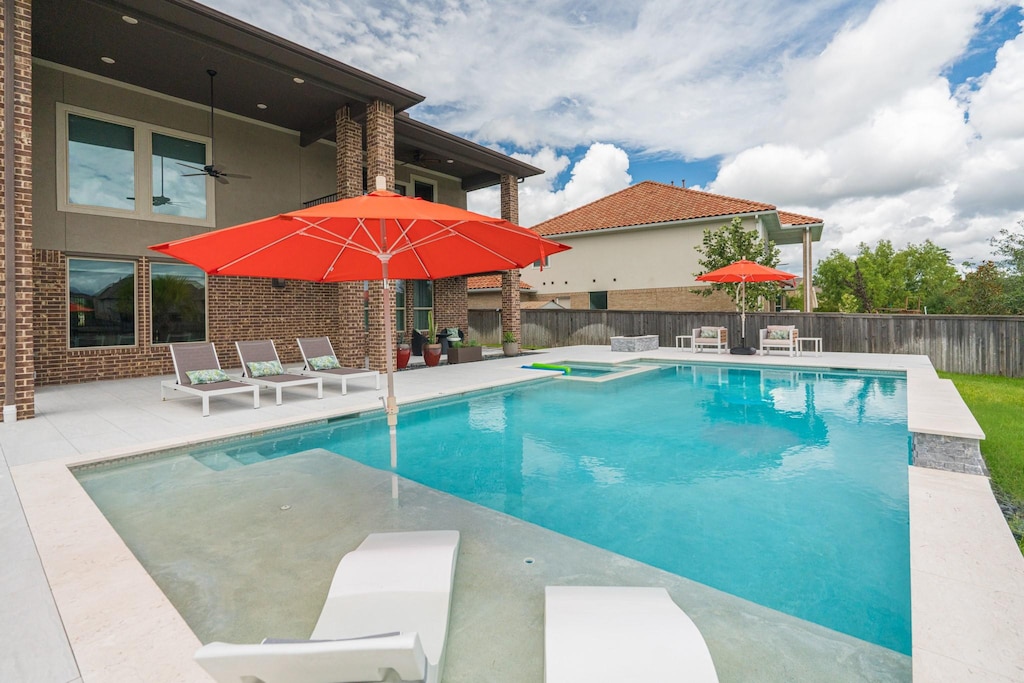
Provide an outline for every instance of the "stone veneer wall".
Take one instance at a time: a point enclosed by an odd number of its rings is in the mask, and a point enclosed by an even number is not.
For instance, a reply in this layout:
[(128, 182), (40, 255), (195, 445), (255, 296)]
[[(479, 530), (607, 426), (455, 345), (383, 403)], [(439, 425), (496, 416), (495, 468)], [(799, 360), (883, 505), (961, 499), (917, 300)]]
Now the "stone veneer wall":
[[(32, 172), (31, 168), (32, 124), (31, 2), (27, 0), (14, 0), (10, 3), (0, 3), (0, 22), (6, 30), (0, 34), (0, 44), (5, 32), (14, 36), (11, 46), (4, 43), (0, 55), (0, 121), (6, 122), (0, 131), (0, 230), (0, 341), (3, 350), (0, 356), (0, 385), (6, 397), (8, 363), (14, 363), (14, 380), (13, 403), (16, 407), (18, 420), (34, 417), (33, 317), (32, 264)], [(7, 348), (8, 329), (6, 296), (9, 287), (14, 287), (14, 349)], [(13, 246), (13, 272), (7, 272), (7, 248)], [(6, 196), (6, 180), (13, 174), (14, 196)], [(13, 158), (5, 158), (7, 143), (13, 138)], [(7, 219), (13, 211), (13, 235), (7, 234)], [(13, 76), (12, 83), (6, 83), (6, 69), (10, 65)], [(7, 53), (13, 54), (14, 64), (7, 65)], [(7, 118), (13, 119), (13, 129), (7, 130)], [(7, 16), (8, 4), (13, 7), (14, 16)], [(8, 101), (6, 94), (13, 92), (14, 101)]]
[[(338, 333), (343, 321), (338, 302), (338, 285), (288, 280), (283, 288), (274, 288), (268, 278), (210, 277), (207, 284), (208, 339), (214, 343), (223, 368), (237, 368), (239, 363), (233, 342), (241, 340), (273, 339), (283, 363), (296, 364), (301, 361), (295, 337), (330, 336), (337, 349)], [(153, 345), (150, 340), (150, 259), (138, 259), (136, 275), (137, 345), (129, 347), (68, 348), (67, 279), (66, 257), (61, 251), (37, 250), (35, 254), (36, 287), (34, 320), (36, 332), (36, 384), (40, 386), (174, 373), (170, 355), (165, 344)]]
[(947, 436), (915, 432), (912, 436), (912, 445), (913, 465), (922, 467), (983, 476), (988, 476), (989, 474), (980, 451), (980, 443), (978, 439)]

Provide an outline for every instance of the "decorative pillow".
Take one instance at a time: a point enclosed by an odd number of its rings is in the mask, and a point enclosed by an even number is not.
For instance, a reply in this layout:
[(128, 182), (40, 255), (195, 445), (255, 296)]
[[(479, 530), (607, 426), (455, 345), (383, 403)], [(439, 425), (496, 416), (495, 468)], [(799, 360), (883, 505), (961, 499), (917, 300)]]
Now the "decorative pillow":
[(307, 359), (312, 370), (322, 370), (337, 369), (341, 367), (341, 366), (336, 357), (332, 355), (324, 355), (326, 356), (315, 357)]
[(186, 371), (186, 375), (188, 376), (190, 383), (195, 385), (221, 382), (230, 380), (229, 375), (222, 370), (218, 369), (210, 369), (206, 370), (200, 370)]
[(769, 329), (767, 334), (767, 338), (771, 340), (786, 340), (790, 338), (790, 330), (784, 329)]
[(251, 377), (255, 378), (267, 376), (271, 376), (284, 374), (284, 370), (280, 362), (276, 360), (258, 361), (247, 363), (248, 370)]
[(449, 342), (456, 341), (461, 341), (461, 339), (458, 328), (447, 328), (447, 337)]
[(720, 328), (714, 327), (701, 327), (700, 338), (718, 338), (720, 333)]

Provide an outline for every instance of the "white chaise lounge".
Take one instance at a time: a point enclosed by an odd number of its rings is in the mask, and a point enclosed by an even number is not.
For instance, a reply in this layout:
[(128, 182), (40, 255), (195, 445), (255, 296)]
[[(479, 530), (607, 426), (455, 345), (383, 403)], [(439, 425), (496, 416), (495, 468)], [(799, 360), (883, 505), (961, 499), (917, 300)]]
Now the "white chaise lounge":
[(627, 681), (717, 683), (717, 674), (706, 644), (695, 624), (673, 601), (664, 588), (629, 587), (549, 586), (545, 590), (545, 683), (621, 683)]
[(323, 399), (322, 378), (289, 373), (284, 370), (272, 339), (259, 341), (236, 341), (236, 347), (242, 369), (242, 382), (275, 389), (276, 395), (276, 405), (282, 405), (282, 393), (284, 388), (307, 385), (315, 385), (318, 399)]
[(345, 555), (338, 566), (325, 603), (309, 641), (265, 641), (260, 644), (211, 643), (199, 649), (194, 658), (219, 683), (355, 683), (386, 681), (437, 683), (442, 672), (459, 536), (458, 531), (372, 533), (353, 551)]
[(303, 367), (300, 372), (305, 375), (316, 376), (326, 379), (340, 379), (342, 387), (342, 395), (346, 394), (348, 381), (361, 378), (374, 378), (376, 389), (380, 391), (380, 373), (375, 370), (371, 370), (341, 366), (328, 336), (316, 338), (300, 338), (296, 340), (303, 358)]
[(259, 387), (233, 380), (222, 371), (213, 343), (206, 342), (174, 343), (169, 345), (176, 376), (176, 380), (162, 380), (161, 385), (161, 400), (167, 400), (168, 391), (178, 391), (202, 397), (202, 416), (209, 416), (209, 397), (239, 393), (252, 393), (254, 408), (259, 408)]

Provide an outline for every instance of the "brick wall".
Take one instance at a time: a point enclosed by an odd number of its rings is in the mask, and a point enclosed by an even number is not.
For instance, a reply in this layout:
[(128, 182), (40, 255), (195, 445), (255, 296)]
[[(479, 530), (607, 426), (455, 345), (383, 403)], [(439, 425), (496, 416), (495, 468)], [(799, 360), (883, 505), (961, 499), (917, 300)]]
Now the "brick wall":
[[(32, 115), (31, 102), (32, 73), (31, 56), (31, 3), (27, 0), (14, 0), (14, 17), (6, 17), (6, 4), (0, 4), (0, 24), (5, 28), (0, 38), (0, 120), (6, 123), (0, 129), (0, 251), (0, 380), (6, 403), (9, 398), (16, 407), (18, 419), (34, 417), (33, 346), (32, 314), (33, 306), (32, 277), (32, 221), (31, 138)], [(8, 349), (9, 335), (7, 297), (12, 286), (14, 290), (13, 332), (14, 346)], [(13, 393), (8, 397), (8, 370), (13, 362)], [(13, 272), (7, 267), (8, 249), (13, 249)], [(13, 176), (13, 196), (7, 196), (6, 183)], [(12, 67), (13, 80), (8, 84), (5, 74), (7, 65)], [(7, 45), (2, 36), (9, 33), (14, 37), (12, 43)], [(13, 158), (7, 158), (6, 150), (9, 143), (13, 148)], [(13, 233), (8, 235), (8, 217), (12, 218)], [(13, 118), (13, 129), (6, 125), (7, 118)], [(13, 65), (6, 64), (9, 56), (13, 56)]]
[(468, 328), (468, 311), (467, 278), (463, 276), (435, 280), (433, 284), (433, 305), (436, 325), (439, 330), (451, 327), (455, 327), (465, 332)]
[[(137, 343), (134, 347), (68, 349), (67, 276), (66, 258), (62, 252), (37, 250), (35, 254), (35, 352), (36, 384), (40, 386), (166, 374), (174, 372), (167, 346), (151, 344), (150, 259), (142, 258), (137, 262), (136, 303)], [(342, 323), (338, 303), (338, 285), (287, 280), (284, 288), (274, 288), (268, 278), (210, 277), (207, 283), (208, 340), (214, 342), (222, 367), (237, 368), (239, 364), (234, 341), (273, 339), (284, 364), (296, 364), (302, 360), (294, 338), (329, 335), (336, 346)]]
[[(394, 106), (381, 101), (374, 101), (367, 105), (366, 130), (367, 170), (368, 183), (372, 190), (375, 186), (375, 178), (380, 175), (385, 177), (387, 189), (393, 190), (395, 181), (394, 166)], [(385, 292), (380, 281), (370, 281), (369, 286), (369, 327), (367, 335), (367, 354), (369, 358), (369, 367), (383, 371), (386, 367), (387, 354), (394, 353), (394, 349), (386, 349), (383, 318)], [(390, 301), (391, 323), (394, 329), (394, 289), (390, 288), (386, 291)]]
[[(521, 341), (521, 313), (520, 286), (521, 274), (519, 270), (503, 271), (501, 280), (502, 284), (502, 297), (501, 310), (502, 334), (511, 333), (517, 341)], [(501, 218), (518, 225), (518, 178), (513, 175), (506, 174), (501, 176), (500, 183), (500, 202)]]

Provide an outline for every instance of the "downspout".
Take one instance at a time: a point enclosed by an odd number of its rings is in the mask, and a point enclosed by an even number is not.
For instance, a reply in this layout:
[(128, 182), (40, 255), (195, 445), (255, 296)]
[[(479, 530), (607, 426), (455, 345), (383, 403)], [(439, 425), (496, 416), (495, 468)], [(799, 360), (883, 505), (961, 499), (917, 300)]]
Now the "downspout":
[(15, 19), (15, 0), (4, 0), (4, 150), (4, 192), (5, 300), (5, 379), (3, 417), (3, 422), (14, 422), (17, 418), (16, 391), (16, 325), (16, 284), (15, 187), (15, 113), (16, 105), (14, 81), (15, 75), (14, 23)]

